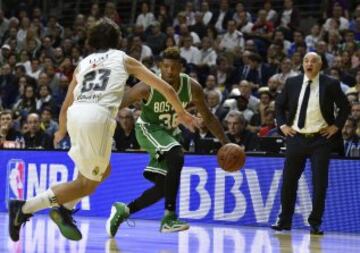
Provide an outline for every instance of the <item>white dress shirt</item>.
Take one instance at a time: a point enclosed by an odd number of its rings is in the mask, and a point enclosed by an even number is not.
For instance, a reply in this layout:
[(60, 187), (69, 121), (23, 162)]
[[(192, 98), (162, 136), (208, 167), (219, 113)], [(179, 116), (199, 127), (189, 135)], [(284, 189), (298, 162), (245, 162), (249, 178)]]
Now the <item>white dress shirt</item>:
[(235, 32), (231, 33), (228, 32), (224, 34), (224, 35), (221, 40), (219, 45), (220, 49), (223, 49), (231, 51), (234, 50), (235, 47), (240, 47), (242, 50), (244, 47), (244, 40), (243, 35), (241, 32), (236, 30)]
[(319, 81), (319, 73), (312, 81), (310, 88), (310, 94), (306, 114), (304, 127), (300, 130), (298, 126), (299, 115), (305, 92), (309, 79), (305, 74), (299, 98), (294, 122), (293, 123), (292, 128), (301, 133), (317, 133), (323, 128), (328, 126), (321, 113), (320, 106), (319, 82)]
[(136, 21), (136, 25), (142, 25), (145, 31), (155, 20), (155, 18), (153, 14), (154, 13), (149, 12), (145, 14), (142, 14), (144, 13), (139, 14)]
[(200, 50), (197, 48), (193, 46), (191, 46), (191, 47), (187, 49), (188, 48), (182, 47), (180, 49), (180, 53), (181, 57), (183, 57), (187, 62), (189, 64), (191, 63), (197, 65), (200, 63)]

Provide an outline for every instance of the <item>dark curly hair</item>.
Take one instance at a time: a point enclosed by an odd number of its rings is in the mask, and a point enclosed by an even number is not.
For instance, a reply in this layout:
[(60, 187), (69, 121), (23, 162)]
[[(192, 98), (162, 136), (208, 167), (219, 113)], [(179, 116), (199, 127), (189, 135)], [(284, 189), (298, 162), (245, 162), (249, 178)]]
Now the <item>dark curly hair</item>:
[(112, 48), (117, 48), (119, 37), (119, 27), (111, 20), (107, 18), (104, 18), (100, 20), (90, 29), (88, 36), (88, 45), (96, 50), (106, 50)]

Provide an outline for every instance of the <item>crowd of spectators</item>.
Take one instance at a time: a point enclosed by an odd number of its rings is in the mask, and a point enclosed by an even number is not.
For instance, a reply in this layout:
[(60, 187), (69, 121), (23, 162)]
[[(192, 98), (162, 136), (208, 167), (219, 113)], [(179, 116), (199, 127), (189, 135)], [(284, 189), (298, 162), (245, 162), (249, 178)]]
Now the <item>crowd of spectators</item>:
[[(86, 42), (86, 32), (100, 17), (107, 16), (120, 25), (122, 32), (118, 48), (142, 62), (155, 73), (159, 73), (159, 62), (163, 50), (171, 45), (179, 47), (183, 61), (183, 70), (203, 86), (209, 107), (222, 123), (230, 140), (243, 146), (248, 151), (259, 150), (259, 138), (279, 136), (275, 123), (274, 100), (282, 88), (287, 78), (301, 73), (303, 56), (309, 51), (314, 51), (321, 55), (323, 62), (323, 72), (340, 81), (342, 89), (351, 103), (352, 112), (343, 129), (345, 156), (360, 156), (360, 4), (350, 9), (341, 2), (331, 1), (330, 12), (319, 18), (305, 34), (300, 28), (301, 13), (292, 0), (284, 0), (282, 9), (274, 10), (271, 1), (265, 1), (258, 10), (250, 12), (242, 0), (235, 3), (225, 0), (217, 1), (187, 1), (183, 9), (171, 16), (167, 5), (157, 5), (153, 14), (147, 2), (142, 3), (134, 25), (122, 23), (115, 4), (109, 1), (104, 6), (96, 3), (90, 5), (88, 13), (78, 13), (71, 27), (63, 26), (55, 15), (44, 15), (39, 7), (19, 9), (16, 13), (9, 10), (0, 10), (0, 67), (0, 146), (4, 148), (21, 148), (68, 149), (71, 144), (68, 137), (54, 148), (52, 137), (58, 127), (57, 118), (74, 70), (78, 62), (91, 52)], [(135, 150), (139, 148), (134, 132), (134, 123), (141, 112), (138, 105), (118, 111), (118, 124), (114, 138), (113, 150)], [(184, 133), (184, 146), (187, 150), (202, 153), (213, 153), (220, 147), (205, 125), (194, 134)], [(128, 82), (129, 88), (138, 81), (130, 77)]]

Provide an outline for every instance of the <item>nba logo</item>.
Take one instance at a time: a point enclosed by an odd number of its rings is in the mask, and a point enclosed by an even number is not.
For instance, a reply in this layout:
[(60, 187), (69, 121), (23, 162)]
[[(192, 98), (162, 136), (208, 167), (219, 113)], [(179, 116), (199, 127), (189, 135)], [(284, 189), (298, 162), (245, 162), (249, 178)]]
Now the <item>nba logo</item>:
[(24, 193), (25, 185), (25, 163), (23, 160), (19, 159), (11, 159), (7, 164), (7, 199), (15, 199), (24, 200), (24, 199), (25, 191)]

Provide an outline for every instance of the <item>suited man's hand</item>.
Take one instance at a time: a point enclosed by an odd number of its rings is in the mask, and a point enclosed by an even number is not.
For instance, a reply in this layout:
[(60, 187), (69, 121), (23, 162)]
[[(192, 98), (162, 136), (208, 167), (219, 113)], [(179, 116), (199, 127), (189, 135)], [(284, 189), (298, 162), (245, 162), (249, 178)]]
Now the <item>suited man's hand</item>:
[(320, 134), (324, 137), (326, 137), (328, 139), (332, 137), (339, 129), (337, 126), (333, 125), (326, 127), (320, 130)]
[(294, 137), (292, 136), (296, 135), (297, 132), (293, 129), (290, 127), (286, 125), (282, 125), (280, 128), (280, 129), (283, 133), (284, 135), (288, 137), (289, 136)]

